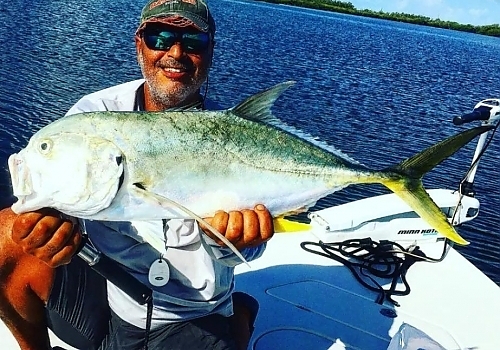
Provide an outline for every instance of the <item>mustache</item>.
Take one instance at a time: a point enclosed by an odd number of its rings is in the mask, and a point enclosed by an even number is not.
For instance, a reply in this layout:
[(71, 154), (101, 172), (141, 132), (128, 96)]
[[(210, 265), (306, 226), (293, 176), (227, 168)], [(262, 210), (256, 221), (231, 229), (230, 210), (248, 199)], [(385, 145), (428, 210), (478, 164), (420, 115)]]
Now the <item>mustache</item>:
[(188, 62), (179, 61), (174, 59), (168, 58), (170, 59), (162, 60), (158, 61), (157, 66), (160, 68), (172, 68), (177, 69), (188, 70), (192, 68), (192, 64)]

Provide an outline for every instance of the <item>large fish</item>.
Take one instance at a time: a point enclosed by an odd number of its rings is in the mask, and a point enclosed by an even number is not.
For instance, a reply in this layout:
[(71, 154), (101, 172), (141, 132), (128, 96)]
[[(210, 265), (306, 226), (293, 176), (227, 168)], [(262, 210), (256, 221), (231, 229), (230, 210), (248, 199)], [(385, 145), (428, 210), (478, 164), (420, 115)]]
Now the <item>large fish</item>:
[(53, 207), (69, 215), (81, 218), (116, 221), (170, 218), (195, 218), (199, 221), (220, 209), (228, 211), (249, 208), (262, 202), (276, 218), (312, 205), (319, 199), (352, 183), (381, 183), (401, 197), (409, 206), (442, 235), (459, 244), (468, 244), (458, 234), (424, 189), (421, 180), (423, 175), (475, 137), (490, 128), (482, 127), (468, 130), (449, 138), (394, 166), (380, 171), (371, 170), (331, 147), (286, 126), (270, 113), (273, 102), (294, 82), (286, 82), (250, 97), (233, 108), (221, 111), (171, 111), (154, 113), (134, 112), (93, 112), (68, 116), (55, 121), (40, 130), (31, 138), (27, 147), (8, 159), (14, 194), (19, 200), (11, 207), (16, 214), (45, 207)]

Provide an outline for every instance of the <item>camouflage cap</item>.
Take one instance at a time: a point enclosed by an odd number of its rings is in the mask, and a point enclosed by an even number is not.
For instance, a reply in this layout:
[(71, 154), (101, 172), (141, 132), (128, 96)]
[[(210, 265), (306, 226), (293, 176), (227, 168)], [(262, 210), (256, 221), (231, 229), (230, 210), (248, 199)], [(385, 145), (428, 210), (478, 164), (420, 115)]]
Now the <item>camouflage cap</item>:
[(159, 22), (181, 27), (193, 26), (203, 32), (209, 32), (214, 34), (215, 30), (215, 22), (211, 14), (207, 5), (204, 0), (149, 0), (142, 10), (138, 33), (148, 23), (155, 22)]

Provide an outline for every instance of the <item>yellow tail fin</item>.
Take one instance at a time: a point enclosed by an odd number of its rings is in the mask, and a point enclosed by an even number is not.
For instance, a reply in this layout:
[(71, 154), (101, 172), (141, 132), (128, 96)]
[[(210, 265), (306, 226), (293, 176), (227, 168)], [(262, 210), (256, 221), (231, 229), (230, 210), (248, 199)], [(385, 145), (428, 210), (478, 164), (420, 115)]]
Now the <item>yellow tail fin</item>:
[(411, 189), (402, 182), (389, 182), (383, 184), (406, 202), (418, 215), (442, 235), (454, 242), (461, 245), (467, 245), (470, 243), (460, 236), (449, 222), (446, 216), (434, 202), (427, 192), (426, 192), (421, 183), (415, 184), (415, 186), (411, 186)]
[(398, 165), (385, 170), (380, 182), (391, 190), (402, 199), (424, 220), (445, 237), (458, 244), (465, 245), (469, 243), (458, 234), (450, 223), (445, 215), (435, 203), (423, 187), (421, 180), (423, 175), (447, 158), (453, 154), (470, 141), (481, 133), (491, 130), (494, 126), (481, 126), (464, 131), (446, 139), (426, 149), (414, 156), (405, 160)]

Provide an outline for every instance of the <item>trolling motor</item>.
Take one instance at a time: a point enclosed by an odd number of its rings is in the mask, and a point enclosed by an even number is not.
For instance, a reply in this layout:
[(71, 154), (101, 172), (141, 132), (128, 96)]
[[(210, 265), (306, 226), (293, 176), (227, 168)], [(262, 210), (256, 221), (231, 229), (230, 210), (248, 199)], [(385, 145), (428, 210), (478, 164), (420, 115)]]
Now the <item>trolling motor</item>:
[[(481, 125), (491, 125), (500, 119), (500, 99), (486, 99), (476, 104), (472, 112), (456, 117), (452, 120), (455, 125), (460, 125), (475, 121), (482, 121)], [(472, 162), (471, 168), (464, 180), (460, 185), (460, 192), (465, 195), (473, 198), (475, 194), (473, 187), (473, 183), (480, 157), (485, 149), (485, 145), (489, 132), (486, 132), (480, 135)]]
[[(406, 274), (410, 266), (419, 261), (440, 262), (445, 258), (448, 251), (446, 240), (438, 236), (438, 232), (413, 213), (392, 193), (363, 199), (309, 213), (314, 233), (320, 242), (302, 242), (301, 246), (305, 251), (332, 259), (346, 266), (357, 280), (366, 288), (380, 293), (375, 302), (382, 304), (387, 301), (398, 307), (400, 305), (391, 297), (397, 295), (402, 296), (410, 293), (410, 287), (406, 279)], [(488, 99), (477, 103), (472, 112), (453, 118), (453, 124), (459, 125), (475, 121), (481, 121), (482, 126), (493, 125), (492, 129), (480, 135), (470, 168), (460, 184), (459, 193), (455, 190), (436, 189), (427, 191), (453, 225), (458, 225), (476, 218), (479, 210), (479, 202), (474, 196), (473, 183), (479, 161), (491, 141), (488, 135), (500, 125), (500, 99)], [(418, 246), (425, 241), (436, 242), (445, 240), (441, 257), (437, 258), (428, 257)]]

